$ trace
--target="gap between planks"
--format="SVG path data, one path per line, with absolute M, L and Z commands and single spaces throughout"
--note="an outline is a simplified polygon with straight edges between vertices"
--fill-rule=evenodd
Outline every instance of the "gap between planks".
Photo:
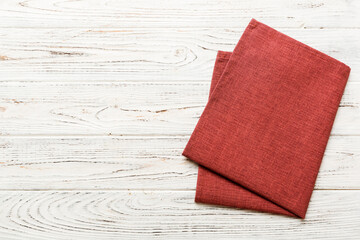
M 140 26 L 132 26 L 128 27 L 124 26 L 118 27 L 109 26 L 95 27 L 85 27 L 87 26 L 81 27 L 31 27 L 29 28 L 25 27 L 15 26 L 13 27 L 0 27 L 0 31 L 2 29 L 26 29 L 24 28 L 31 29 L 65 29 L 69 30 L 74 29 L 87 29 L 91 28 L 98 29 L 104 29 L 108 30 L 115 29 L 166 29 L 177 29 L 175 30 L 184 29 L 195 29 L 193 30 L 202 29 L 210 29 L 215 30 L 220 29 L 235 28 L 233 27 L 214 27 L 208 26 L 208 27 L 178 26 L 158 26 L 154 27 Z M 297 30 L 295 29 L 304 30 L 345 30 L 360 29 L 360 25 L 359 27 L 308 27 L 301 26 L 295 27 L 275 27 L 269 26 L 275 29 L 290 30 Z M 245 30 L 245 29 L 247 25 L 246 24 L 244 25 L 239 25 L 238 28 L 241 29 Z M 249 18 L 250 22 L 251 18 Z M 265 21 L 264 24 L 266 24 Z
M 0 139 L 23 138 L 50 138 L 48 139 L 55 138 L 70 138 L 68 139 L 75 138 L 73 139 L 82 138 L 122 138 L 127 139 L 125 138 L 132 139 L 153 139 L 151 138 L 167 139 L 171 138 L 172 139 L 177 138 L 181 139 L 190 138 L 190 134 L 83 134 L 85 135 L 78 134 L 74 135 L 70 134 L 50 134 L 52 135 L 44 134 L 28 134 L 24 135 L 16 134 L 13 134 L 9 135 L 0 135 Z M 331 134 L 330 137 L 356 137 L 360 136 L 360 134 Z
M 53 188 L 49 189 L 0 189 L 0 192 L 10 191 L 15 192 L 193 192 L 196 190 L 194 189 L 171 189 L 173 188 L 165 189 L 137 189 L 139 188 L 134 189 L 128 188 L 130 189 L 115 189 L 113 188 L 109 189 L 105 188 L 93 189 L 58 189 Z M 360 189 L 315 189 L 312 191 L 360 191 Z

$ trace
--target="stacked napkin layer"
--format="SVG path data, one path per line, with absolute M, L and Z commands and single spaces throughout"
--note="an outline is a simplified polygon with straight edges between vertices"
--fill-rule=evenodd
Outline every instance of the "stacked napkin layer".
M 252 19 L 232 53 L 219 52 L 216 60 L 211 87 L 209 100 L 199 121 L 184 151 L 183 155 L 200 164 L 196 194 L 196 201 L 206 203 L 223 205 L 282 214 L 304 218 L 334 120 L 350 71 L 348 66 L 267 26 Z

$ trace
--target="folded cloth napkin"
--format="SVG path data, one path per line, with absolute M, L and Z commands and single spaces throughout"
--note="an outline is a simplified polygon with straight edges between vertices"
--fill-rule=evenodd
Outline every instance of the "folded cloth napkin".
M 227 206 L 260 211 L 286 215 L 291 216 L 295 216 L 295 215 L 273 203 L 230 181 L 203 167 L 199 166 L 197 183 L 195 201 L 201 203 L 214 204 Z M 219 80 L 224 69 L 231 55 L 231 52 L 218 51 L 213 73 L 210 89 L 210 94 L 211 94 Z
M 208 102 L 184 151 L 183 155 L 200 164 L 196 197 L 195 201 L 251 209 L 300 217 L 304 218 L 333 123 L 350 71 L 348 66 L 267 26 L 252 19 L 232 53 L 219 52 L 214 72 L 211 92 Z

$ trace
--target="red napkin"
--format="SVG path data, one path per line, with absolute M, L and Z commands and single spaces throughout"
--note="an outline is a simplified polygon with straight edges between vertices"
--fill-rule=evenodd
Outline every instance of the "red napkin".
M 273 203 L 242 187 L 209 170 L 199 166 L 195 200 L 195 202 L 221 205 L 241 208 L 286 215 L 291 216 L 295 216 L 295 215 Z M 231 52 L 227 52 L 219 51 L 217 55 L 210 88 L 210 94 L 212 93 L 222 74 L 231 55 Z
M 304 218 L 333 123 L 350 71 L 348 66 L 267 26 L 253 19 L 249 24 L 231 55 L 224 52 L 219 52 L 214 72 L 211 93 L 208 103 L 184 151 L 183 155 L 205 167 L 199 169 L 196 201 L 215 204 L 245 208 L 300 217 Z

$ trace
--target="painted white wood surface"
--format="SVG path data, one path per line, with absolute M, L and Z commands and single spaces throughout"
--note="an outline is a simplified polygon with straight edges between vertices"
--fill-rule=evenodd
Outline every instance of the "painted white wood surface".
M 142 136 L 112 137 L 83 136 L 75 137 L 24 137 L 0 138 L 0 148 L 5 157 L 0 164 L 0 185 L 2 190 L 20 190 L 29 188 L 45 190 L 58 189 L 76 190 L 89 189 L 94 190 L 98 189 L 115 190 L 140 189 L 183 190 L 195 190 L 197 173 L 197 165 L 180 155 L 189 137 L 146 137 Z M 316 184 L 315 189 L 321 190 L 332 189 L 360 189 L 359 169 L 360 165 L 360 136 L 333 136 L 329 142 Z
M 187 81 L 203 81 L 208 83 L 211 78 L 214 61 L 218 50 L 232 51 L 247 24 L 226 28 L 174 28 L 170 27 L 132 28 L 6 28 L 0 28 L 0 67 L 1 81 L 35 81 L 88 82 L 151 81 L 174 81 L 178 82 Z M 360 28 L 340 29 L 323 28 L 325 29 L 283 28 L 282 32 L 346 63 L 354 69 L 360 69 L 359 51 Z M 349 82 L 360 81 L 359 73 L 353 70 Z
M 128 239 L 146 239 L 150 238 L 171 239 L 227 239 L 231 238 L 258 239 L 270 238 L 277 239 L 350 239 L 358 236 L 359 230 L 358 214 L 360 210 L 358 202 L 360 191 L 351 191 L 347 190 L 339 191 L 329 190 L 317 191 L 313 193 L 314 202 L 310 205 L 307 215 L 307 220 L 301 220 L 287 217 L 249 211 L 201 204 L 194 204 L 194 191 L 130 191 L 61 191 L 31 192 L 27 191 L 13 192 L 4 191 L 0 193 L 1 213 L 0 218 L 1 224 L 0 233 L 3 239 Z
M 107 0 L 103 1 L 91 0 L 60 0 L 2 0 L 0 7 L 2 11 L 0 22 L 0 27 L 32 27 L 43 28 L 54 27 L 63 28 L 74 27 L 78 28 L 99 27 L 104 28 L 115 27 L 119 28 L 140 27 L 187 28 L 198 27 L 217 28 L 246 26 L 251 18 L 255 18 L 272 26 L 278 28 L 286 27 L 299 28 L 359 28 L 360 17 L 358 11 L 360 4 L 358 0 L 301 0 L 297 1 L 279 0 L 268 1 L 260 0 L 247 1 L 227 0 L 185 0 L 181 1 L 173 0 L 158 0 L 154 1 L 142 0 Z
M 190 238 L 215 239 L 358 239 L 360 234 L 360 0 L 308 0 L 292 1 L 183 0 L 130 1 L 62 0 L 1 0 L 0 6 L 0 239 L 186 239 Z M 193 203 L 198 166 L 180 155 L 206 103 L 212 70 L 217 50 L 231 51 L 251 17 L 261 21 L 348 64 L 353 69 L 343 97 L 316 184 L 306 219 L 302 220 L 263 213 Z
M 44 83 L 22 83 L 16 82 L 0 83 L 0 115 L 0 135 L 6 135 L 131 135 L 190 135 L 200 116 L 206 104 L 210 84 L 203 82 L 191 82 L 159 83 L 148 81 L 144 83 Z M 333 135 L 360 135 L 360 126 L 359 122 L 360 112 L 360 83 L 349 83 L 344 94 L 332 132 Z

